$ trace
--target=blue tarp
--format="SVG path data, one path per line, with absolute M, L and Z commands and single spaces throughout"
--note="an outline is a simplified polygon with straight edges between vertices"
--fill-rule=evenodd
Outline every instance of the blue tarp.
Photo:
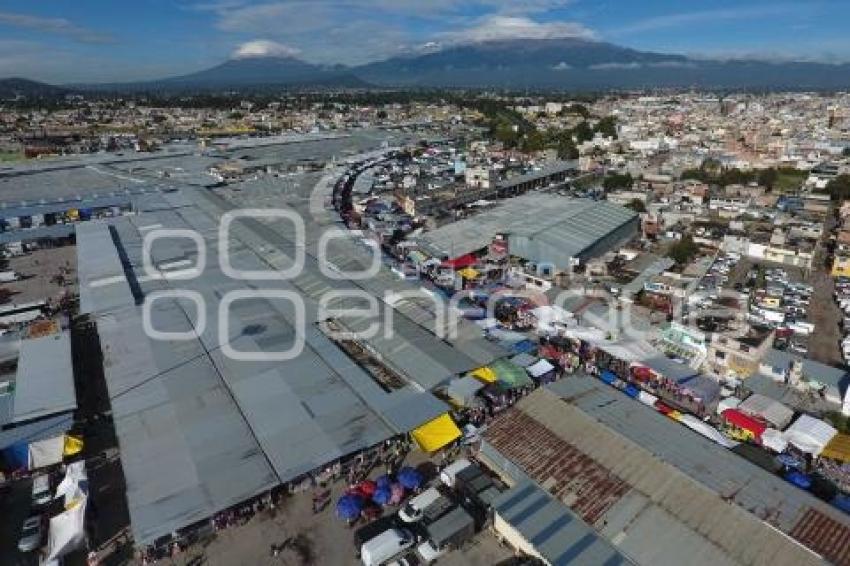
M 639 394 L 639 389 L 633 385 L 629 384 L 628 383 L 624 389 L 625 394 L 633 398 L 637 398 Z
M 533 351 L 536 347 L 535 343 L 530 340 L 523 340 L 516 343 L 511 346 L 511 350 L 516 354 L 523 353 L 529 353 Z
M 785 480 L 803 489 L 807 490 L 811 487 L 812 481 L 810 476 L 797 471 L 791 471 L 786 473 L 784 477 Z
M 600 379 L 611 386 L 619 378 L 612 371 L 608 370 L 604 370 L 600 375 Z
M 29 445 L 25 442 L 19 442 L 8 447 L 2 451 L 3 459 L 10 470 L 25 469 L 28 467 L 28 459 Z
M 850 513 L 850 496 L 839 494 L 831 501 L 831 505 L 845 512 L 846 513 Z

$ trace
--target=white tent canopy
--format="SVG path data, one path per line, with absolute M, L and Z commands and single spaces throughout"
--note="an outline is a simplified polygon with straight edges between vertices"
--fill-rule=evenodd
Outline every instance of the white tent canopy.
M 83 498 L 77 502 L 69 509 L 50 519 L 48 537 L 48 553 L 47 562 L 52 561 L 80 547 L 85 542 L 84 520 L 87 500 Z
M 75 500 L 83 498 L 87 495 L 87 474 L 84 461 L 77 461 L 68 465 L 66 471 L 65 476 L 57 487 L 55 498 L 64 497 L 64 504 L 66 508 L 69 508 Z
M 829 441 L 837 434 L 837 430 L 827 423 L 803 413 L 784 433 L 784 437 L 787 442 L 802 451 L 816 456 L 820 454 Z
M 729 409 L 733 409 L 737 408 L 741 404 L 741 400 L 735 397 L 726 397 L 728 398 L 721 399 L 718 403 L 716 411 L 718 415 L 721 415 L 725 410 Z
M 684 425 L 705 437 L 726 448 L 731 448 L 739 444 L 727 438 L 715 428 L 694 416 L 689 414 L 684 414 L 680 417 L 679 422 Z
M 29 444 L 28 453 L 28 469 L 33 470 L 60 463 L 62 462 L 65 438 L 64 434 L 58 436 Z
M 788 426 L 794 414 L 792 410 L 779 402 L 759 394 L 753 394 L 738 405 L 739 410 L 751 416 L 759 418 L 765 421 L 777 429 L 781 430 Z
M 538 378 L 555 369 L 553 365 L 549 361 L 545 359 L 541 359 L 534 364 L 526 368 L 527 372 L 534 378 Z
M 638 394 L 638 400 L 642 403 L 649 406 L 654 406 L 657 401 L 658 401 L 658 397 L 655 396 L 645 391 L 640 390 Z
M 785 439 L 782 432 L 772 428 L 768 428 L 762 433 L 761 437 L 762 445 L 778 453 L 782 453 L 786 448 L 788 443 Z
M 532 314 L 539 320 L 545 322 L 554 323 L 552 322 L 567 323 L 574 319 L 574 315 L 565 309 L 557 305 L 543 305 L 531 310 Z

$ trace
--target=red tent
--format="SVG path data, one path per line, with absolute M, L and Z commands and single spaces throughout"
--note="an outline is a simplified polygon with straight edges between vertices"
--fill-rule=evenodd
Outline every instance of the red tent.
M 443 267 L 450 267 L 457 270 L 472 266 L 476 264 L 478 260 L 474 255 L 470 253 L 456 258 L 444 261 L 441 265 Z
M 668 415 L 674 411 L 673 408 L 660 401 L 656 401 L 654 406 L 658 411 L 664 415 Z
M 632 375 L 637 379 L 641 381 L 649 381 L 652 375 L 652 371 L 648 367 L 642 366 L 633 366 L 631 369 Z
M 727 409 L 722 412 L 723 418 L 729 423 L 741 429 L 752 432 L 759 439 L 766 429 L 766 425 L 736 409 Z

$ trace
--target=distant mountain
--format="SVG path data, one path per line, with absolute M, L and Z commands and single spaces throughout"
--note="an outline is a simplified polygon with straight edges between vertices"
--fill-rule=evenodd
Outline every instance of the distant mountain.
M 181 92 L 221 90 L 298 90 L 385 87 L 418 88 L 464 87 L 468 88 L 545 89 L 584 91 L 615 89 L 674 88 L 759 89 L 850 89 L 850 64 L 833 64 L 805 62 L 770 62 L 751 60 L 701 60 L 678 55 L 641 51 L 602 42 L 577 39 L 520 39 L 451 46 L 439 51 L 397 57 L 356 67 L 314 65 L 293 57 L 248 57 L 232 59 L 214 67 L 186 75 L 142 82 L 115 84 L 73 85 L 73 90 L 138 92 L 142 91 Z M 0 97 L 39 93 L 45 95 L 64 91 L 60 88 L 20 79 L 0 80 Z
M 293 57 L 250 57 L 229 60 L 217 66 L 191 74 L 158 81 L 162 84 L 174 84 L 201 85 L 221 87 L 271 84 L 300 85 L 315 83 L 324 83 L 340 79 L 346 80 L 352 76 L 345 67 L 323 67 L 311 64 Z
M 271 88 L 366 88 L 370 86 L 352 73 L 348 68 L 341 66 L 320 66 L 311 64 L 293 57 L 258 57 L 233 58 L 214 67 L 186 75 L 149 81 L 103 85 L 85 85 L 86 90 L 147 91 L 201 91 L 233 89 L 240 90 L 263 90 Z
M 44 97 L 60 96 L 68 92 L 67 89 L 44 83 L 21 78 L 8 78 L 4 79 L 0 79 L 0 99 L 11 99 L 19 97 L 35 98 Z
M 650 88 L 660 87 L 829 89 L 850 87 L 850 66 L 799 62 L 767 62 L 747 60 L 696 60 L 684 56 L 640 51 L 607 43 L 576 39 L 555 39 L 531 40 L 523 39 L 454 46 L 440 51 L 414 56 L 403 56 L 362 66 L 353 70 L 358 76 L 371 83 L 384 86 L 417 87 L 453 87 L 544 88 L 578 90 Z

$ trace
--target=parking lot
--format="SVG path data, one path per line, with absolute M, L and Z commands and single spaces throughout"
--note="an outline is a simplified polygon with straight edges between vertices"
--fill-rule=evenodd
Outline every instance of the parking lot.
M 15 272 L 22 276 L 19 280 L 1 284 L 3 289 L 11 292 L 7 302 L 18 304 L 58 297 L 66 292 L 76 292 L 76 246 L 65 246 L 64 247 L 39 249 L 21 256 L 9 258 L 6 270 Z
M 357 565 L 362 563 L 357 556 L 354 541 L 354 532 L 366 524 L 362 519 L 352 527 L 336 516 L 334 503 L 343 495 L 345 487 L 341 481 L 332 486 L 331 503 L 319 512 L 313 513 L 311 491 L 291 495 L 274 509 L 262 511 L 245 524 L 218 531 L 212 539 L 188 548 L 184 553 L 158 563 L 185 566 L 202 564 L 227 566 L 235 564 L 278 565 Z M 437 563 L 450 566 L 481 566 L 497 564 L 514 556 L 512 549 L 502 545 L 488 529 L 484 529 L 460 547 L 440 557 Z M 413 453 L 408 464 L 422 463 L 422 453 Z M 399 506 L 387 506 L 384 512 L 385 516 L 397 513 Z M 272 545 L 281 545 L 285 547 L 277 556 L 273 556 Z M 134 562 L 141 565 L 137 557 Z M 417 563 L 415 558 L 410 563 Z

